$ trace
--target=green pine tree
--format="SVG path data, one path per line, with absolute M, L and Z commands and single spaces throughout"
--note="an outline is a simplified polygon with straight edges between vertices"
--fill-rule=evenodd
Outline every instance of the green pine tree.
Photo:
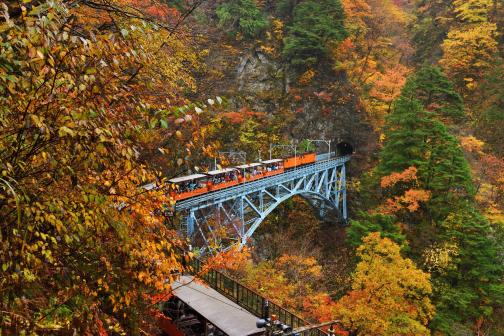
M 462 323 L 482 317 L 487 318 L 491 315 L 494 309 L 504 303 L 504 285 L 502 281 L 504 269 L 498 243 L 495 239 L 493 230 L 488 222 L 472 205 L 470 201 L 464 201 L 459 203 L 441 224 L 441 231 L 438 237 L 441 241 L 454 243 L 457 247 L 457 254 L 452 261 L 454 265 L 441 274 L 433 273 L 436 302 L 436 316 L 432 323 L 433 329 L 440 330 L 449 335 L 454 335 L 453 329 L 454 323 Z
M 428 66 L 423 66 L 409 79 L 407 84 L 403 89 L 402 94 L 418 99 L 422 104 L 424 108 L 437 114 L 443 117 L 460 118 L 464 116 L 464 106 L 462 97 L 454 90 L 453 84 L 438 67 Z
M 454 136 L 449 133 L 445 125 L 438 121 L 435 121 L 431 130 L 431 135 L 426 147 L 426 157 L 427 161 L 419 172 L 419 175 L 422 188 L 431 191 L 431 198 L 429 202 L 429 211 L 433 214 L 435 219 L 442 219 L 446 217 L 455 202 L 460 199 L 473 199 L 475 191 L 469 166 L 458 141 Z
M 296 5 L 292 24 L 286 37 L 284 43 L 283 56 L 294 65 L 303 66 L 310 66 L 315 64 L 327 56 L 329 44 L 343 40 L 347 35 L 344 25 L 344 12 L 340 0 L 306 0 Z
M 434 122 L 432 113 L 427 112 L 419 101 L 413 98 L 401 95 L 394 104 L 392 113 L 387 119 L 387 123 L 384 130 L 385 136 L 385 140 L 383 148 L 380 153 L 380 161 L 377 170 L 377 177 L 382 177 L 390 174 L 394 172 L 400 172 L 411 166 L 416 166 L 419 170 L 427 164 L 426 155 L 426 151 L 428 140 L 430 136 Z
M 455 323 L 474 322 L 477 318 L 491 316 L 493 308 L 501 304 L 504 296 L 502 252 L 489 223 L 475 208 L 473 195 L 475 191 L 468 164 L 457 140 L 440 120 L 450 110 L 461 110 L 462 105 L 457 97 L 449 93 L 450 85 L 444 79 L 440 72 L 432 68 L 425 68 L 410 77 L 393 107 L 385 128 L 386 139 L 380 155 L 380 162 L 374 171 L 372 189 L 379 192 L 378 181 L 393 172 L 400 172 L 411 166 L 417 167 L 418 187 L 431 192 L 431 200 L 413 217 L 397 219 L 410 224 L 410 244 L 413 256 L 419 258 L 425 248 L 433 242 L 455 244 L 457 252 L 449 267 L 442 271 L 435 271 L 432 278 L 435 286 L 436 317 L 432 324 L 433 329 L 452 336 Z M 360 224 L 365 223 L 366 229 L 389 230 L 389 234 L 396 234 L 395 229 L 382 225 L 374 218 L 371 224 L 361 219 Z M 348 231 L 363 230 L 361 225 Z
M 276 5 L 276 12 L 279 16 L 280 17 L 287 20 L 287 22 L 291 20 L 294 12 L 294 10 L 299 1 L 300 0 L 278 0 L 278 1 Z
M 217 8 L 216 13 L 219 20 L 219 25 L 228 29 L 230 29 L 234 32 L 240 32 L 247 38 L 251 39 L 256 37 L 268 27 L 269 22 L 253 0 L 232 0 L 225 2 Z
M 386 176 L 394 172 L 400 172 L 414 165 L 418 170 L 419 188 L 431 191 L 432 197 L 430 202 L 429 213 L 434 216 L 434 220 L 442 220 L 450 211 L 451 203 L 460 198 L 472 197 L 474 193 L 474 188 L 469 167 L 457 140 L 437 117 L 436 111 L 427 111 L 424 106 L 434 105 L 451 109 L 459 104 L 451 103 L 453 96 L 445 94 L 447 90 L 436 89 L 436 83 L 443 82 L 438 75 L 441 73 L 433 68 L 429 67 L 410 77 L 402 91 L 401 95 L 394 104 L 392 114 L 386 119 L 384 147 L 380 153 L 380 161 L 376 170 L 375 187 L 379 178 Z M 433 76 L 438 79 L 434 81 L 430 80 Z M 432 85 L 432 89 L 428 89 L 428 85 Z
M 361 211 L 357 214 L 358 220 L 351 220 L 350 225 L 347 230 L 347 243 L 352 246 L 356 247 L 362 244 L 362 238 L 373 232 L 380 232 L 382 237 L 391 239 L 398 244 L 404 246 L 407 244 L 405 235 L 401 231 L 396 222 L 395 216 L 379 214 L 380 213 L 372 214 Z

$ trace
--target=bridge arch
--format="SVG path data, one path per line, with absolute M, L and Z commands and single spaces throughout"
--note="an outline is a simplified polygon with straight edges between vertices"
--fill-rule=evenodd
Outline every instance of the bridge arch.
M 320 217 L 322 217 L 328 213 L 332 213 L 339 221 L 343 222 L 342 214 L 338 207 L 338 204 L 335 203 L 330 199 L 319 193 L 312 191 L 298 191 L 285 195 L 265 210 L 255 221 L 246 233 L 241 238 L 240 246 L 242 247 L 246 245 L 247 241 L 251 237 L 261 224 L 267 217 L 272 212 L 279 206 L 287 200 L 295 196 L 299 196 L 306 200 L 312 207 L 324 213 L 324 214 L 319 212 Z
M 344 156 L 335 158 L 323 159 L 312 164 L 293 168 L 277 175 L 194 197 L 177 203 L 174 208 L 182 217 L 179 231 L 192 241 L 193 246 L 204 248 L 217 244 L 224 249 L 230 245 L 238 243 L 243 246 L 270 213 L 286 200 L 297 195 L 302 197 L 318 210 L 321 218 L 332 212 L 345 223 L 347 218 L 346 203 L 346 181 L 345 164 L 351 156 Z M 221 239 L 222 230 L 226 231 L 225 238 Z

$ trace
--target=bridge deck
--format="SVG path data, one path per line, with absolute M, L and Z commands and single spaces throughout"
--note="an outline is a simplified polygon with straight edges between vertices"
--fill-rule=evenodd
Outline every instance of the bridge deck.
M 244 195 L 255 189 L 261 189 L 271 187 L 290 180 L 298 176 L 302 176 L 316 171 L 320 171 L 325 169 L 343 164 L 349 160 L 351 156 L 344 156 L 337 158 L 323 161 L 291 169 L 281 174 L 265 178 L 255 181 L 208 193 L 185 200 L 177 202 L 175 208 L 177 211 L 189 209 L 196 209 L 200 206 L 205 206 L 210 203 L 214 203 L 218 201 L 225 201 L 241 195 Z

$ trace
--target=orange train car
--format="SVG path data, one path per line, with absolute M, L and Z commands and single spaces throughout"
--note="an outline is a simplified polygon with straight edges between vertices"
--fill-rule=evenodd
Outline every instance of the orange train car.
M 239 183 L 238 178 L 238 172 L 236 168 L 224 168 L 226 169 L 209 171 L 208 173 L 205 173 L 209 178 L 207 185 L 208 185 L 208 191 L 213 191 L 222 189 L 236 185 Z
M 316 161 L 316 153 L 312 152 L 308 152 L 294 157 L 290 157 L 283 160 L 283 165 L 285 169 L 293 168 L 297 166 L 313 163 Z
M 267 177 L 283 173 L 285 169 L 291 168 L 316 162 L 316 155 L 313 151 L 296 156 L 284 159 L 273 159 L 255 163 L 245 164 L 240 166 L 211 171 L 203 174 L 195 174 L 171 179 L 168 181 L 177 187 L 170 191 L 170 195 L 174 200 L 179 201 L 210 192 L 220 190 L 240 184 L 250 182 Z
M 177 201 L 200 195 L 208 192 L 208 176 L 203 174 L 195 174 L 186 176 L 170 179 L 169 182 L 175 185 L 178 189 L 171 190 L 170 195 L 173 199 Z
M 252 181 L 263 178 L 263 171 L 264 167 L 262 167 L 262 163 L 253 163 L 241 165 L 236 167 L 239 171 L 239 183 L 251 182 Z
M 264 165 L 263 176 L 263 177 L 267 177 L 272 176 L 283 173 L 284 171 L 283 159 L 272 159 L 264 161 L 260 162 Z

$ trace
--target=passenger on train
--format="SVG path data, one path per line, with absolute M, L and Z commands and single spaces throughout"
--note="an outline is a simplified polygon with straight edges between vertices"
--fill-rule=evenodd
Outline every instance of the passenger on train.
M 175 184 L 174 186 L 177 191 L 177 192 L 182 193 L 180 192 L 185 192 L 189 190 L 188 185 L 188 183 L 178 183 L 180 184 Z
M 208 190 L 213 191 L 217 190 L 238 184 L 238 180 L 236 174 L 236 168 L 225 168 L 223 169 L 210 171 L 205 174 L 209 177 Z
M 202 174 L 196 174 L 174 178 L 169 180 L 173 187 L 169 195 L 176 200 L 182 200 L 209 192 L 211 192 L 241 184 L 276 175 L 281 174 L 285 171 L 298 167 L 314 163 L 319 160 L 325 160 L 331 157 L 329 154 L 326 159 L 319 159 L 315 152 L 308 152 L 282 159 L 271 159 L 264 161 L 254 163 L 244 164 L 239 166 L 210 171 Z M 343 143 L 338 145 L 338 153 L 341 155 L 350 155 L 354 152 L 350 144 Z
M 169 180 L 170 184 L 171 184 L 169 192 L 170 197 L 172 197 L 176 200 L 179 200 L 187 198 L 207 192 L 207 183 L 208 177 L 203 174 L 194 174 L 192 175 L 173 178 Z
M 264 175 L 265 177 L 275 175 L 280 173 L 283 172 L 283 159 L 272 159 L 264 161 L 261 162 L 264 168 Z

